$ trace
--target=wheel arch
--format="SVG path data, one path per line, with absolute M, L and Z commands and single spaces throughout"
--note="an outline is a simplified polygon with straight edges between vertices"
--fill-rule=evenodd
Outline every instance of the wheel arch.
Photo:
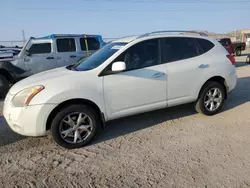
M 58 113 L 65 107 L 69 105 L 78 104 L 83 104 L 88 106 L 92 108 L 96 112 L 100 119 L 102 123 L 103 128 L 105 124 L 103 123 L 105 122 L 103 113 L 102 112 L 96 103 L 87 99 L 77 98 L 73 99 L 67 100 L 59 104 L 52 110 L 47 119 L 46 124 L 46 130 L 49 130 L 51 126 L 53 119 L 56 115 Z
M 199 93 L 197 97 L 197 100 L 200 96 L 202 91 L 206 85 L 207 83 L 211 81 L 216 82 L 220 84 L 224 87 L 225 93 L 225 99 L 227 99 L 227 88 L 228 88 L 225 78 L 224 78 L 221 76 L 214 76 L 210 78 L 202 85 L 202 86 L 199 91 Z
M 8 71 L 2 68 L 0 68 L 0 75 L 5 77 L 9 82 L 13 82 L 14 79 L 12 74 Z

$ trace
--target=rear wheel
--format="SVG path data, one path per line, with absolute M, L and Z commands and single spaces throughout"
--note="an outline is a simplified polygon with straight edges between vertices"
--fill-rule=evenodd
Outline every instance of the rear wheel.
M 82 147 L 89 143 L 92 140 L 96 133 L 98 128 L 100 127 L 100 119 L 96 112 L 89 107 L 85 105 L 70 105 L 72 106 L 68 106 L 63 109 L 57 114 L 52 122 L 51 130 L 52 136 L 55 142 L 59 145 L 63 147 L 68 149 L 72 149 Z
M 241 49 L 239 48 L 237 48 L 235 54 L 236 52 L 236 56 L 241 56 Z
M 4 76 L 0 75 L 0 98 L 4 98 L 6 95 L 9 89 L 9 82 L 8 81 Z
M 202 113 L 206 115 L 210 115 L 210 116 L 218 113 L 222 108 L 224 103 L 225 97 L 225 92 L 226 92 L 224 88 L 220 83 L 214 82 L 208 82 L 202 89 L 199 97 L 196 103 L 195 107 L 197 112 Z
M 249 64 L 250 64 L 250 55 L 248 55 L 246 59 L 246 63 Z

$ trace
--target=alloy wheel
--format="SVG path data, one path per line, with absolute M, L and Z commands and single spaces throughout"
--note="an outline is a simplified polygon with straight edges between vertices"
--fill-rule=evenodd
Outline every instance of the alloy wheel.
M 71 113 L 64 117 L 61 122 L 59 128 L 60 134 L 63 140 L 69 143 L 73 144 L 80 143 L 87 139 L 90 136 L 93 129 L 93 124 L 91 118 L 87 115 L 83 113 L 79 112 L 73 112 L 75 113 Z
M 211 88 L 206 94 L 204 100 L 204 105 L 207 110 L 211 112 L 212 112 L 218 109 L 220 106 L 222 102 L 222 91 L 221 93 L 220 89 L 216 88 Z

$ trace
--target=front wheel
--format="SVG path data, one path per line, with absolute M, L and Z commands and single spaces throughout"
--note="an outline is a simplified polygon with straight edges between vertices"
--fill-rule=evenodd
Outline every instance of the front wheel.
M 216 82 L 208 82 L 202 89 L 199 97 L 197 101 L 196 102 L 195 107 L 197 112 L 205 114 L 210 116 L 218 113 L 222 108 L 224 103 L 225 97 L 225 92 L 226 92 L 223 86 L 220 84 Z
M 4 76 L 0 75 L 0 98 L 4 98 L 7 93 L 8 93 L 9 87 L 9 82 L 8 81 Z
M 97 131 L 97 130 L 100 126 L 100 119 L 96 113 L 93 109 L 85 105 L 72 105 L 68 106 L 63 109 L 57 114 L 52 122 L 51 129 L 51 133 L 54 140 L 57 144 L 63 147 L 68 149 L 72 149 L 82 147 L 89 143 L 95 135 Z

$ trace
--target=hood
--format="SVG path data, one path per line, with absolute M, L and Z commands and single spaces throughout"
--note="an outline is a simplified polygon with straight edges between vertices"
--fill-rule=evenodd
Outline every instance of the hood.
M 61 68 L 54 69 L 46 71 L 33 75 L 22 80 L 13 85 L 9 91 L 10 94 L 15 94 L 21 90 L 22 90 L 29 87 L 37 85 L 44 85 L 46 82 L 51 80 L 55 78 L 62 77 L 76 73 L 76 71 L 73 71 L 69 70 L 65 67 L 61 67 Z

